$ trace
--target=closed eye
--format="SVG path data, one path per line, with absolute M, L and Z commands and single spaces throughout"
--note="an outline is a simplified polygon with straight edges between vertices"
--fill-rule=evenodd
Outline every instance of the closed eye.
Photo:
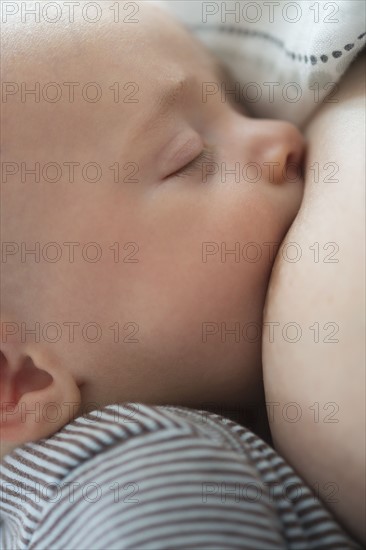
M 200 154 L 194 159 L 184 166 L 169 176 L 169 177 L 186 177 L 190 175 L 195 174 L 199 169 L 203 170 L 204 163 L 206 164 L 213 163 L 215 158 L 214 152 L 212 149 L 204 148 Z

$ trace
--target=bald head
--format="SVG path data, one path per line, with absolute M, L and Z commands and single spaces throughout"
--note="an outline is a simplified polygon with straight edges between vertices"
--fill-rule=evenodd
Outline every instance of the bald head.
M 218 94 L 204 102 L 202 93 L 204 83 L 221 84 L 216 59 L 182 27 L 148 2 L 137 3 L 139 10 L 131 22 L 130 1 L 115 23 L 111 3 L 100 2 L 102 16 L 93 24 L 81 13 L 85 3 L 75 10 L 73 23 L 65 17 L 52 24 L 47 21 L 21 23 L 21 12 L 17 22 L 6 22 L 3 37 L 3 177 L 1 185 L 3 255 L 1 285 L 1 341 L 6 377 L 0 400 L 11 397 L 29 410 L 57 402 L 62 412 L 56 424 L 43 416 L 39 423 L 30 418 L 25 425 L 19 415 L 0 426 L 3 438 L 20 441 L 48 436 L 81 410 L 124 401 L 202 406 L 202 399 L 226 405 L 258 400 L 262 396 L 260 367 L 262 311 L 273 260 L 262 244 L 281 241 L 296 213 L 302 196 L 301 181 L 283 181 L 287 159 L 300 159 L 304 142 L 295 128 L 283 122 L 251 120 Z M 263 168 L 258 182 L 224 176 L 219 168 L 253 164 Z M 237 243 L 257 243 L 257 259 L 232 262 L 222 260 L 222 251 L 236 249 Z M 226 342 L 209 328 L 221 326 L 227 322 L 238 324 L 244 337 Z M 245 338 L 247 327 L 254 327 L 254 338 Z M 279 166 L 272 177 L 264 166 Z M 75 401 L 76 409 L 61 406 Z

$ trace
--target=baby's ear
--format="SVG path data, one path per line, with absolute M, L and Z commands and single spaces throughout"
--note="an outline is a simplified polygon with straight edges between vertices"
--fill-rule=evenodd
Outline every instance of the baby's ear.
M 81 398 L 79 388 L 71 374 L 54 364 L 40 344 L 36 344 L 32 346 L 16 342 L 4 343 L 1 339 L 0 366 L 0 400 L 1 404 L 0 413 L 0 436 L 2 441 L 20 444 L 50 436 L 75 417 L 81 409 Z

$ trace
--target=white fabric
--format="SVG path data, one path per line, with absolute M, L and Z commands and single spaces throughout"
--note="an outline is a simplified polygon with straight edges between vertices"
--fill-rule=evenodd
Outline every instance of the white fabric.
M 327 95 L 327 101 L 337 101 L 336 83 L 365 44 L 365 1 L 361 0 L 316 1 L 304 0 L 293 2 L 287 0 L 225 1 L 203 1 L 159 0 L 155 3 L 168 10 L 191 29 L 224 63 L 231 71 L 237 91 L 253 116 L 288 120 L 301 126 Z

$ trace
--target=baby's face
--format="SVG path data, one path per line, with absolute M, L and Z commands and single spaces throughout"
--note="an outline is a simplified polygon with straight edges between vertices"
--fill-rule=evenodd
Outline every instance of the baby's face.
M 280 243 L 296 214 L 302 197 L 302 180 L 289 169 L 287 179 L 284 170 L 288 163 L 300 163 L 304 142 L 295 128 L 285 122 L 250 119 L 220 93 L 204 96 L 208 83 L 222 83 L 222 74 L 215 59 L 181 27 L 158 10 L 141 3 L 137 23 L 85 24 L 81 29 L 56 23 L 53 28 L 34 25 L 32 43 L 24 32 L 15 50 L 5 52 L 3 71 L 8 81 L 28 84 L 58 82 L 64 94 L 59 102 L 25 100 L 11 95 L 3 106 L 3 161 L 18 163 L 19 172 L 2 183 L 4 242 L 19 244 L 19 254 L 12 247 L 3 266 L 3 322 L 17 322 L 18 333 L 7 338 L 8 345 L 20 346 L 24 352 L 36 350 L 41 363 L 72 375 L 80 388 L 84 409 L 115 402 L 134 401 L 202 406 L 207 403 L 238 404 L 256 400 L 261 391 L 261 320 L 266 291 L 273 260 L 273 243 Z M 93 103 L 83 99 L 82 88 L 89 82 L 98 83 L 102 90 L 102 99 Z M 63 176 L 55 183 L 46 180 L 41 170 L 49 162 L 60 164 Z M 21 162 L 32 168 L 39 161 L 41 169 L 39 184 L 28 174 L 21 183 Z M 21 243 L 32 249 L 38 241 L 40 248 L 39 262 L 31 255 L 21 258 Z M 39 340 L 21 330 L 40 324 Z M 74 103 L 70 103 L 67 82 L 76 82 Z M 94 182 L 96 167 L 81 170 L 89 163 L 98 163 L 100 180 Z M 83 94 L 93 99 L 96 89 L 88 88 Z M 75 163 L 74 181 L 70 181 L 70 163 Z M 48 179 L 55 178 L 55 169 L 49 167 Z

